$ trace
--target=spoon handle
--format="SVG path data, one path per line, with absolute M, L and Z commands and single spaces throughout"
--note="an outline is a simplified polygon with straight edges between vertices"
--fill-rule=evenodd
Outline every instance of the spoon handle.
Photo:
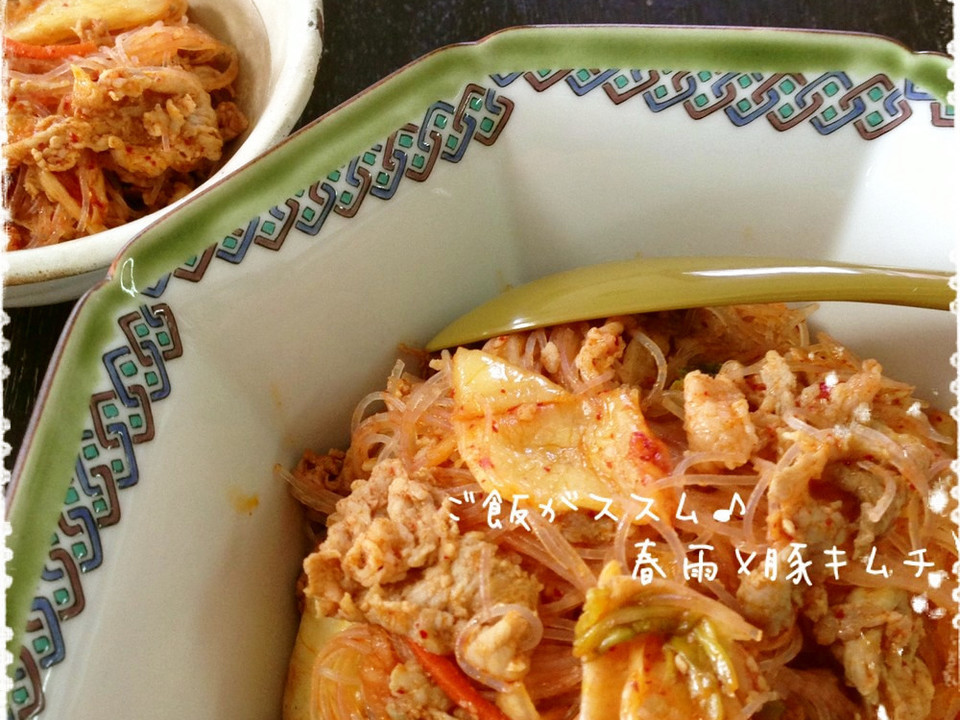
M 735 304 L 785 302 L 846 301 L 877 303 L 949 310 L 957 292 L 950 286 L 951 272 L 781 258 L 733 257 L 687 257 L 640 258 L 577 268 L 544 277 L 508 290 L 453 321 L 427 344 L 428 351 L 472 343 L 505 333 L 562 323 L 634 313 Z

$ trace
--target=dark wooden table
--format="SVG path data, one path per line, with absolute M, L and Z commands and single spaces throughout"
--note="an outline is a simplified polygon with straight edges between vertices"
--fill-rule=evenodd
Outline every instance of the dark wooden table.
M 314 92 L 299 123 L 304 125 L 341 104 L 382 77 L 440 46 L 474 40 L 506 27 L 529 24 L 619 23 L 752 26 L 814 28 L 872 33 L 888 36 L 917 51 L 945 52 L 953 35 L 952 6 L 948 0 L 423 0 L 418 2 L 399 0 L 325 0 L 325 49 Z M 56 305 L 6 310 L 10 318 L 3 331 L 10 344 L 4 358 L 10 372 L 3 384 L 3 413 L 11 425 L 5 437 L 12 449 L 4 464 L 11 469 L 59 336 L 72 310 L 73 302 Z

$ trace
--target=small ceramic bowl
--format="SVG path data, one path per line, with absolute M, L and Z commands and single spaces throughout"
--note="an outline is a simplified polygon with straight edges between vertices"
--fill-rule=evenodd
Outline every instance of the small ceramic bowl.
M 228 147 L 226 159 L 214 175 L 190 194 L 196 193 L 255 157 L 289 133 L 297 121 L 310 96 L 322 48 L 322 0 L 189 0 L 189 15 L 217 37 L 227 40 L 239 50 L 241 67 L 237 82 L 239 104 L 250 121 L 249 129 Z M 104 277 L 112 259 L 131 238 L 184 202 L 179 202 L 122 226 L 57 245 L 4 253 L 4 305 L 11 307 L 38 305 L 74 299 Z
M 118 256 L 107 279 L 80 301 L 51 368 L 11 481 L 8 518 L 12 528 L 8 621 L 16 632 L 11 714 L 75 719 L 201 717 L 209 720 L 277 717 L 298 617 L 294 587 L 305 549 L 300 511 L 272 468 L 293 465 L 305 447 L 323 452 L 347 442 L 352 411 L 364 394 L 384 386 L 399 344 L 422 345 L 452 319 L 507 288 L 562 269 L 644 255 L 768 255 L 949 270 L 956 229 L 954 168 L 958 160 L 952 109 L 946 105 L 948 57 L 915 54 L 881 37 L 791 31 L 620 26 L 516 29 L 428 55 L 291 137 L 147 230 Z M 917 385 L 920 397 L 950 408 L 957 318 L 947 312 L 829 302 L 814 317 L 814 329 L 824 329 L 865 357 L 878 357 L 889 375 Z

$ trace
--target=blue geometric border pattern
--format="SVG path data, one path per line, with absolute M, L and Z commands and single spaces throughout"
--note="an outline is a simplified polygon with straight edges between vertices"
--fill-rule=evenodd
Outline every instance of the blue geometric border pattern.
M 456 102 L 437 101 L 428 108 L 419 124 L 407 124 L 309 187 L 241 227 L 173 271 L 172 277 L 195 282 L 201 281 L 210 263 L 215 259 L 237 264 L 242 262 L 252 247 L 256 246 L 279 251 L 290 231 L 295 228 L 308 236 L 316 236 L 331 215 L 353 218 L 370 196 L 383 201 L 391 200 L 404 181 L 425 182 L 440 162 L 459 163 L 474 144 L 489 146 L 495 143 L 508 122 L 514 107 L 513 101 L 497 91 L 474 84 L 468 84 Z M 148 293 L 159 298 L 169 280 L 167 276 Z
M 912 115 L 911 104 L 929 103 L 932 125 L 953 127 L 954 111 L 909 82 L 899 87 L 883 74 L 859 82 L 839 71 L 808 78 L 799 74 L 730 73 L 639 69 L 562 69 L 521 72 L 491 76 L 495 89 L 469 83 L 454 102 L 438 100 L 428 108 L 419 124 L 409 123 L 308 187 L 221 239 L 141 292 L 145 304 L 117 320 L 124 341 L 102 354 L 106 388 L 89 399 L 90 422 L 83 431 L 72 478 L 27 622 L 8 697 L 8 720 L 32 718 L 44 709 L 44 675 L 67 656 L 61 625 L 85 610 L 83 576 L 101 566 L 105 554 L 103 535 L 121 520 L 121 492 L 138 484 L 137 446 L 154 438 L 153 407 L 172 393 L 166 366 L 184 355 L 173 310 L 159 300 L 173 279 L 199 283 L 213 260 L 240 265 L 254 246 L 279 252 L 292 229 L 316 237 L 331 214 L 352 219 L 369 197 L 388 202 L 404 181 L 425 182 L 439 163 L 459 163 L 473 145 L 493 145 L 507 126 L 515 103 L 500 91 L 522 80 L 538 92 L 562 86 L 579 98 L 602 92 L 615 105 L 629 104 L 656 113 L 682 108 L 695 121 L 720 112 L 737 128 L 763 119 L 781 132 L 805 124 L 824 136 L 852 126 L 864 140 L 872 140 L 896 128 Z
M 539 93 L 555 87 L 565 87 L 579 98 L 602 91 L 616 106 L 638 96 L 649 111 L 659 113 L 679 106 L 696 121 L 720 111 L 737 128 L 763 119 L 781 132 L 806 124 L 824 136 L 852 126 L 864 140 L 874 140 L 897 127 L 913 114 L 911 103 L 929 103 L 932 125 L 952 128 L 954 111 L 906 80 L 901 88 L 882 73 L 858 82 L 842 71 L 829 72 L 810 78 L 798 73 L 750 73 L 637 69 L 587 69 L 583 68 L 518 72 L 489 76 L 496 88 L 503 89 L 523 80 Z M 474 141 L 491 146 L 507 125 L 515 103 L 497 90 L 469 83 L 455 103 L 437 101 L 428 108 L 420 124 L 408 124 L 308 188 L 237 229 L 202 254 L 192 258 L 158 283 L 150 296 L 159 297 L 172 277 L 198 282 L 214 259 L 240 264 L 253 245 L 279 251 L 292 227 L 315 236 L 331 214 L 353 218 L 367 197 L 391 200 L 403 180 L 426 181 L 438 161 L 459 162 Z
M 874 140 L 899 126 L 913 114 L 911 103 L 928 103 L 931 123 L 936 126 L 953 127 L 954 108 L 944 105 L 906 79 L 900 88 L 882 73 L 858 82 L 842 71 L 828 72 L 810 78 L 798 73 L 752 73 L 639 69 L 579 69 L 527 71 L 489 76 L 499 90 L 523 80 L 538 92 L 563 86 L 580 98 L 601 91 L 617 106 L 639 96 L 645 108 L 656 114 L 679 106 L 695 121 L 720 111 L 737 128 L 763 119 L 781 132 L 806 124 L 825 136 L 845 128 L 854 128 L 864 140 Z M 172 277 L 198 282 L 214 258 L 239 264 L 254 245 L 278 251 L 293 227 L 309 235 L 317 235 L 331 213 L 353 218 L 367 197 L 391 200 L 403 180 L 426 181 L 438 161 L 459 162 L 474 141 L 491 146 L 507 125 L 515 103 L 498 91 L 469 83 L 455 103 L 438 101 L 428 108 L 420 124 L 408 124 L 303 191 L 229 235 L 164 278 L 147 294 L 158 298 Z
M 799 73 L 751 73 L 698 71 L 594 69 L 582 68 L 523 72 L 492 76 L 494 83 L 502 89 L 522 80 L 539 92 L 555 86 L 565 86 L 579 97 L 601 90 L 617 105 L 639 95 L 649 110 L 656 113 L 680 106 L 695 121 L 720 111 L 737 127 L 763 119 L 782 132 L 803 124 L 813 126 L 821 135 L 828 135 L 850 125 L 867 141 L 877 138 L 901 124 L 912 114 L 910 100 L 929 103 L 931 124 L 951 128 L 954 123 L 954 108 L 942 104 L 907 80 L 900 87 L 883 73 L 858 82 L 842 71 L 827 72 L 811 78 Z
M 85 609 L 83 577 L 101 566 L 104 556 L 104 533 L 121 520 L 120 492 L 137 484 L 139 479 L 135 447 L 154 438 L 153 405 L 170 395 L 167 364 L 184 354 L 175 317 L 166 303 L 145 304 L 116 320 L 124 340 L 100 356 L 110 388 L 93 395 L 89 404 L 90 420 L 82 434 L 74 469 L 35 598 L 28 617 L 19 658 L 13 669 L 12 686 L 8 695 L 8 718 L 19 720 L 37 715 L 44 708 L 43 675 L 67 656 L 61 625 Z

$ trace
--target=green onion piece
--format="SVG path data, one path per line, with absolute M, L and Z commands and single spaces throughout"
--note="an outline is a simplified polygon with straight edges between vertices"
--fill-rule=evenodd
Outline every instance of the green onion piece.
M 679 608 L 658 606 L 634 605 L 619 608 L 602 617 L 593 626 L 586 627 L 586 623 L 578 623 L 574 645 L 574 655 L 581 657 L 597 651 L 609 634 L 620 626 L 634 626 L 639 623 L 641 627 L 652 627 L 669 634 L 675 632 L 684 619 L 685 612 Z
M 700 644 L 693 642 L 686 636 L 677 635 L 670 639 L 667 644 L 682 658 L 686 666 L 686 681 L 691 698 L 695 699 L 702 709 L 706 720 L 724 720 L 724 709 L 720 691 L 720 685 Z
M 601 654 L 606 652 L 616 645 L 629 640 L 639 634 L 632 626 L 619 626 L 608 633 L 600 642 L 595 650 L 595 654 Z
M 724 646 L 722 641 L 718 635 L 714 626 L 709 620 L 702 619 L 693 630 L 693 634 L 710 661 L 714 672 L 721 682 L 732 692 L 736 692 L 739 688 L 739 679 L 729 654 Z

